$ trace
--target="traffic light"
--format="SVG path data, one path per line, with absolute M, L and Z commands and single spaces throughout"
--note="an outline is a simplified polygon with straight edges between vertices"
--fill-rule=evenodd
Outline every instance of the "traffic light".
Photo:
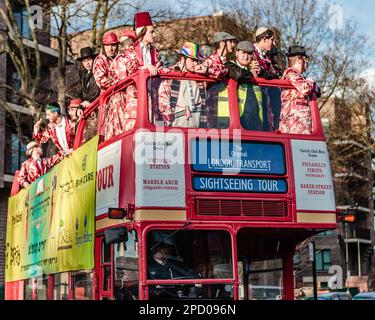
M 354 223 L 356 220 L 356 214 L 352 211 L 341 211 L 339 217 L 340 217 L 340 221 L 346 223 Z

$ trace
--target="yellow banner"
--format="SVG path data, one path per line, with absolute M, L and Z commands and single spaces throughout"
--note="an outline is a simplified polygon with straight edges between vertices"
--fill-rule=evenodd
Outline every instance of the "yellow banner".
M 13 197 L 9 198 L 8 207 L 7 240 L 6 248 L 5 277 L 7 282 L 25 279 L 42 275 L 82 269 L 94 269 L 95 194 L 98 135 L 86 143 L 57 165 L 53 169 Z

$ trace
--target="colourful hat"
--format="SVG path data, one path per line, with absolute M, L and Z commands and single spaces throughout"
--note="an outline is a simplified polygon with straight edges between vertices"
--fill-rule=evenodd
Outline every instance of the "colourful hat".
M 72 108 L 76 108 L 79 107 L 82 102 L 82 99 L 78 98 L 79 99 L 73 99 L 71 100 L 69 105 L 68 108 L 68 109 Z
M 204 59 L 201 55 L 199 49 L 199 45 L 195 43 L 189 42 L 185 42 L 181 50 L 175 50 L 177 53 L 183 56 L 196 60 L 204 60 Z
M 104 34 L 102 38 L 102 44 L 105 45 L 116 44 L 118 43 L 118 39 L 117 35 L 113 32 L 109 32 L 105 34 Z
M 31 151 L 32 153 L 33 148 L 40 146 L 37 142 L 33 141 L 32 141 L 28 143 L 26 147 L 26 153 L 25 151 L 26 156 L 31 156 Z
M 136 32 L 136 35 L 139 35 L 143 28 L 149 26 L 153 26 L 152 20 L 150 15 L 149 12 L 137 12 L 134 17 L 134 28 Z

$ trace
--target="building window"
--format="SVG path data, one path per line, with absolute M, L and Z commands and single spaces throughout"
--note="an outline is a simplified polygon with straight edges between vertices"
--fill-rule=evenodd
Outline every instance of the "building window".
M 316 267 L 317 271 L 328 271 L 331 265 L 331 251 L 328 249 L 323 249 L 321 250 L 316 252 Z
M 27 158 L 25 154 L 26 146 L 22 144 L 17 134 L 17 133 L 7 131 L 6 134 L 6 142 L 5 165 L 5 173 L 9 174 L 13 174 L 19 169 L 21 165 Z
M 16 8 L 13 10 L 16 22 L 20 33 L 21 33 L 22 37 L 27 39 L 31 39 L 31 34 L 28 21 L 29 14 L 26 8 Z
M 12 83 L 11 85 L 14 90 L 14 91 L 19 92 L 19 91 L 21 87 L 21 79 L 18 73 L 18 72 L 13 71 L 15 72 L 12 72 Z

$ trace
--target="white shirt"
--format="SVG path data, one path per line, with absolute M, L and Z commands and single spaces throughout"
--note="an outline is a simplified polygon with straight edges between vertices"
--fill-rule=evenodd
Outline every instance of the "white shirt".
M 64 151 L 68 151 L 70 149 L 67 141 L 66 132 L 66 124 L 65 117 L 63 117 L 61 123 L 59 124 L 55 124 L 56 135 L 59 143 L 62 148 Z
M 255 43 L 253 44 L 256 49 L 258 53 L 260 58 L 263 59 L 268 59 L 267 55 L 267 51 L 265 50 L 260 50 Z
M 140 44 L 142 52 L 143 60 L 144 65 L 151 65 L 151 58 L 150 45 L 145 46 L 142 42 Z

